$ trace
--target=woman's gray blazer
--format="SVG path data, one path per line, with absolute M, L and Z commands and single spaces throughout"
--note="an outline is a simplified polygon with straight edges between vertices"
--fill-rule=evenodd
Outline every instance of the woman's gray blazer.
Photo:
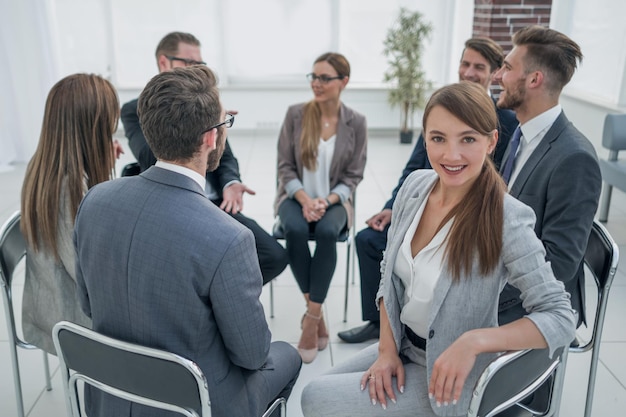
M 25 284 L 22 305 L 22 323 L 25 340 L 42 349 L 52 354 L 56 354 L 52 338 L 52 328 L 58 321 L 65 320 L 73 322 L 91 329 L 91 320 L 85 315 L 80 306 L 76 293 L 75 254 L 73 241 L 74 219 L 70 212 L 68 195 L 64 183 L 59 201 L 59 218 L 57 224 L 57 247 L 60 259 L 56 260 L 51 254 L 44 250 L 37 252 L 27 246 Z
M 545 249 L 534 233 L 535 216 L 533 210 L 505 193 L 504 207 L 503 244 L 500 263 L 489 276 L 481 276 L 477 265 L 473 266 L 471 274 L 462 274 L 459 283 L 452 283 L 451 276 L 444 266 L 435 289 L 429 321 L 426 355 L 428 380 L 435 361 L 446 348 L 465 332 L 472 329 L 493 327 L 497 326 L 498 296 L 507 282 L 520 290 L 524 308 L 528 313 L 527 317 L 533 321 L 543 335 L 552 355 L 557 348 L 568 345 L 574 338 L 576 319 L 569 300 L 569 294 L 565 292 L 563 284 L 555 279 L 549 263 L 545 261 Z M 433 170 L 417 170 L 409 176 L 400 190 L 393 207 L 393 215 L 386 249 L 381 266 L 381 281 L 376 302 L 383 298 L 397 347 L 401 348 L 404 335 L 404 328 L 400 321 L 404 289 L 400 279 L 393 272 L 393 266 L 404 236 L 420 205 L 439 177 Z M 487 364 L 496 354 L 480 354 L 465 383 L 460 399 L 456 406 L 438 407 L 431 399 L 431 406 L 439 416 L 466 414 L 475 383 Z

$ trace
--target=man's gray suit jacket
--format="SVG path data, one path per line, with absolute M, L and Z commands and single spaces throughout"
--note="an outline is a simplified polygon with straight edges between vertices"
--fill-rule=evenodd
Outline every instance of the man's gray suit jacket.
M 510 190 L 510 194 L 531 207 L 536 215 L 535 232 L 544 244 L 547 259 L 551 264 L 554 274 L 558 280 L 564 282 L 566 290 L 571 294 L 572 307 L 579 313 L 579 324 L 584 321 L 584 281 L 583 258 L 601 190 L 601 175 L 594 146 L 578 131 L 562 111 L 538 146 L 533 152 L 520 171 Z M 499 317 L 500 324 L 508 323 L 526 314 L 519 298 L 519 291 L 507 284 L 500 296 Z M 508 151 L 503 160 L 508 156 Z
M 259 298 L 262 282 L 252 233 L 209 201 L 199 185 L 186 176 L 157 167 L 152 167 L 139 176 L 116 179 L 93 187 L 87 194 L 77 214 L 75 233 L 78 292 L 83 309 L 93 320 L 93 328 L 100 333 L 124 340 L 173 352 L 196 362 L 206 376 L 214 414 L 222 416 L 250 416 L 262 413 L 269 401 L 262 383 L 250 384 L 249 376 L 266 364 L 271 336 Z M 88 416 L 131 416 L 130 403 L 109 397 L 104 402 L 102 392 L 91 390 L 88 394 Z M 150 416 L 161 415 L 153 409 L 132 405 L 132 416 Z

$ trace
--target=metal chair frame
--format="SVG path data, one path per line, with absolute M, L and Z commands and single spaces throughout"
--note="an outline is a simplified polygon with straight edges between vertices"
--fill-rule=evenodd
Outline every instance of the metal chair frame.
M 547 365 L 527 364 L 526 356 L 536 354 L 531 351 L 523 351 L 508 353 L 494 360 L 483 373 L 476 387 L 468 416 L 473 417 L 488 417 L 497 415 L 502 417 L 525 416 L 557 416 L 559 411 L 567 353 L 580 353 L 592 350 L 587 388 L 584 417 L 591 416 L 601 338 L 610 290 L 619 262 L 619 248 L 606 229 L 599 221 L 594 221 L 590 234 L 584 257 L 584 261 L 596 283 L 598 300 L 590 340 L 581 343 L 577 336 L 578 345 L 569 347 L 560 356 L 560 362 Z M 498 390 L 502 390 L 503 383 L 488 386 L 496 373 L 514 366 L 519 370 L 508 374 L 515 375 L 515 380 L 519 381 L 519 375 L 529 369 L 544 370 L 535 381 L 525 386 L 521 383 L 521 388 L 517 393 L 506 396 L 494 407 L 483 407 L 482 401 L 490 395 L 498 395 Z M 551 383 L 551 394 L 547 410 L 535 410 L 519 402 L 524 399 L 549 379 L 554 374 L 554 379 Z M 486 395 L 485 389 L 493 390 Z
M 577 353 L 592 351 L 588 381 L 584 417 L 590 417 L 592 407 L 601 340 L 610 289 L 617 270 L 619 259 L 619 248 L 605 227 L 598 221 L 594 221 L 590 234 L 586 251 L 584 257 L 584 261 L 592 275 L 597 288 L 597 304 L 594 319 L 591 338 L 585 343 L 570 348 L 570 352 Z
M 21 339 L 18 334 L 15 319 L 13 303 L 12 284 L 16 267 L 26 255 L 26 243 L 20 229 L 20 212 L 16 210 L 0 229 L 0 274 L 1 278 L 0 283 L 2 289 L 9 342 L 9 348 L 13 371 L 14 385 L 17 407 L 17 417 L 25 417 L 24 405 L 17 347 L 30 350 L 39 348 Z M 50 391 L 52 387 L 47 352 L 43 351 L 46 390 Z
M 176 354 L 157 349 L 146 347 L 112 338 L 70 322 L 63 321 L 56 324 L 53 330 L 54 341 L 59 357 L 67 408 L 72 417 L 81 417 L 81 405 L 79 400 L 78 385 L 80 380 L 116 397 L 144 405 L 179 413 L 189 417 L 211 417 L 210 397 L 205 376 L 195 363 Z M 276 409 L 280 407 L 281 417 L 286 415 L 286 400 L 280 397 L 262 416 L 267 417 Z

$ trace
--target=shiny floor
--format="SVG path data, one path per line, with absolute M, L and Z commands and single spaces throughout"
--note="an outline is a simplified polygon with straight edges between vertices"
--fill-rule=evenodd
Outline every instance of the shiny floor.
M 626 327 L 623 321 L 626 316 L 626 194 L 615 190 L 607 228 L 617 242 L 624 257 L 612 287 L 602 341 L 593 412 L 596 417 L 623 415 L 626 405 Z M 343 322 L 344 275 L 346 264 L 346 250 L 340 243 L 338 264 L 325 307 L 325 313 L 331 333 L 331 343 L 312 364 L 303 365 L 299 380 L 288 403 L 288 416 L 293 417 L 302 416 L 299 402 L 301 390 L 311 379 L 355 353 L 368 344 L 350 345 L 342 342 L 336 337 L 337 332 L 361 324 L 360 298 L 358 267 L 356 273 L 356 283 L 349 287 L 348 323 Z M 244 212 L 270 231 L 273 221 L 272 206 L 275 189 L 276 143 L 277 136 L 274 132 L 242 133 L 233 128 L 231 132 L 231 145 L 239 160 L 243 181 L 256 192 L 256 196 L 246 196 Z M 401 145 L 397 138 L 372 134 L 369 139 L 368 160 L 364 179 L 359 187 L 356 220 L 358 229 L 362 228 L 366 219 L 381 209 L 395 185 L 412 149 L 412 145 Z M 31 417 L 60 417 L 66 415 L 62 388 L 55 358 L 51 358 L 53 376 L 52 391 L 45 391 L 41 352 L 19 350 L 26 414 Z M 299 320 L 304 310 L 304 303 L 291 273 L 288 268 L 276 279 L 274 287 L 275 305 L 275 318 L 269 318 L 269 288 L 264 289 L 262 296 L 267 318 L 275 340 L 285 340 L 295 345 L 299 337 Z M 575 417 L 583 415 L 590 354 L 571 354 L 568 361 L 565 386 L 560 416 Z M 3 316 L 0 320 L 0 417 L 16 416 L 16 408 L 5 321 Z M 0 172 L 0 218 L 2 222 L 19 207 L 19 196 L 25 165 L 15 165 L 12 170 Z M 125 141 L 121 139 L 127 152 L 118 163 L 118 173 L 125 163 L 133 160 Z M 588 308 L 595 306 L 593 283 L 588 288 Z M 19 281 L 15 289 L 15 297 L 19 299 L 21 286 Z M 17 313 L 18 323 L 21 315 L 18 300 Z

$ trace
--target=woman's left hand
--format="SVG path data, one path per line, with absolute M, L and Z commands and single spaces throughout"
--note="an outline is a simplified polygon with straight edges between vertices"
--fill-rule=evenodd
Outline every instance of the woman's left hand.
M 435 399 L 437 406 L 452 404 L 455 405 L 459 399 L 466 379 L 475 363 L 477 352 L 477 342 L 473 340 L 469 333 L 465 333 L 453 343 L 438 357 L 433 366 L 429 387 L 429 398 Z

